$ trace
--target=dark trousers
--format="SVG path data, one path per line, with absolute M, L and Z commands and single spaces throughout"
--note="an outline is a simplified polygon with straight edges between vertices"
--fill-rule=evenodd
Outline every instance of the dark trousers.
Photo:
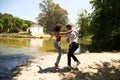
M 68 65 L 71 66 L 71 57 L 72 57 L 74 61 L 78 61 L 79 60 L 75 57 L 77 56 L 74 56 L 75 49 L 76 51 L 79 46 L 79 44 L 75 42 L 72 42 L 69 46 L 67 57 L 68 57 Z

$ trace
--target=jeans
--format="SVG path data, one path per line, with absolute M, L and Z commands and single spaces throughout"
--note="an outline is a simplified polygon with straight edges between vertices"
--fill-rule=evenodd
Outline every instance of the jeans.
M 75 49 L 76 50 L 79 46 L 79 44 L 75 42 L 72 42 L 69 46 L 67 57 L 68 57 L 68 66 L 71 66 L 71 57 L 72 57 L 74 61 L 78 61 L 79 60 L 75 57 L 77 56 L 74 56 Z
M 61 58 L 62 53 L 61 52 L 60 42 L 56 41 L 55 43 L 54 41 L 54 48 L 55 46 L 57 53 L 58 51 L 58 55 L 55 63 L 58 64 Z

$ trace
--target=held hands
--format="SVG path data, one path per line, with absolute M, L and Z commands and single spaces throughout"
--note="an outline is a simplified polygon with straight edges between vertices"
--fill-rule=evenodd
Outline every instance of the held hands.
M 66 41 L 69 43 L 70 41 L 68 37 Z
M 73 31 L 71 30 L 70 30 L 66 32 L 58 32 L 62 35 L 65 35 L 71 33 Z

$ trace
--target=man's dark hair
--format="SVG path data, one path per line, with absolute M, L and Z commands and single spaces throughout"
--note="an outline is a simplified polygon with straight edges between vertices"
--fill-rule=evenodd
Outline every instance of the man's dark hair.
M 72 26 L 68 24 L 67 26 L 66 24 L 66 28 L 68 28 L 72 27 Z

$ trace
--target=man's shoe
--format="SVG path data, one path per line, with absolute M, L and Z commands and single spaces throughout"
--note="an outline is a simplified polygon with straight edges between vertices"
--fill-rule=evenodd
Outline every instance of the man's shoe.
M 78 60 L 76 65 L 77 67 L 80 63 Z
M 73 67 L 69 66 L 65 66 L 67 67 L 63 67 L 66 68 L 71 69 Z

